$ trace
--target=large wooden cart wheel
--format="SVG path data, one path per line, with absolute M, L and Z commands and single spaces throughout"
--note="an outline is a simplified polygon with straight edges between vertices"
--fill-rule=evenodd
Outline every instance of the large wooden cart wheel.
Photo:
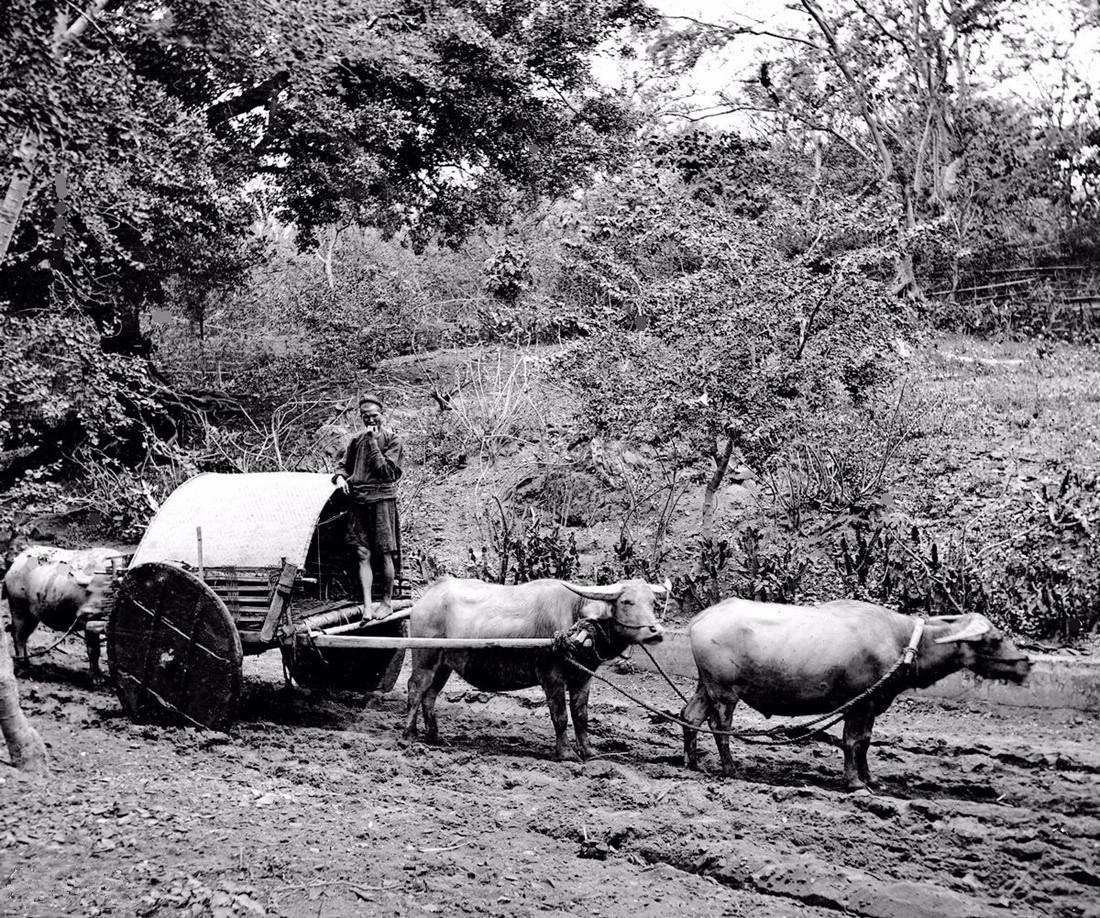
M 235 717 L 241 690 L 242 645 L 234 622 L 221 599 L 196 576 L 171 564 L 150 562 L 128 570 L 118 584 L 114 605 L 107 624 L 108 664 L 120 700 L 129 717 L 138 722 L 155 721 L 225 730 Z
M 284 660 L 291 675 L 298 684 L 307 688 L 327 687 L 360 692 L 377 691 L 390 691 L 395 685 L 404 661 L 405 649 L 315 648 L 300 640 L 298 646 L 283 647 Z M 403 620 L 365 628 L 360 633 L 374 636 L 407 636 L 407 622 Z

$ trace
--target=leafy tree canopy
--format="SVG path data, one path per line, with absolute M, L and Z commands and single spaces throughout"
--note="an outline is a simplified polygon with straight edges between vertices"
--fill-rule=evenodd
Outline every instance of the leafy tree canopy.
M 573 350 L 569 367 L 583 382 L 586 415 L 597 430 L 663 446 L 687 462 L 716 453 L 729 437 L 751 462 L 763 462 L 787 444 L 803 418 L 815 412 L 858 403 L 890 374 L 889 338 L 899 319 L 887 287 L 891 259 L 880 243 L 891 234 L 876 197 L 843 196 L 827 189 L 806 197 L 794 194 L 798 165 L 735 138 L 703 134 L 660 143 L 664 168 L 645 163 L 592 200 L 573 247 L 573 292 L 606 318 L 603 331 Z
M 743 48 L 742 69 L 719 93 L 716 106 L 690 115 L 697 118 L 736 115 L 771 137 L 795 139 L 806 146 L 843 148 L 870 181 L 879 183 L 897 218 L 898 287 L 917 294 L 948 257 L 955 274 L 974 254 L 1015 246 L 1094 250 L 1097 233 L 1095 210 L 1081 205 L 1095 190 L 1092 146 L 1097 126 L 1095 92 L 1087 72 L 1089 31 L 1090 4 L 1047 4 L 1024 0 L 867 0 L 853 4 L 831 0 L 798 0 L 774 24 L 733 11 L 714 23 L 687 16 L 669 16 L 670 28 L 652 45 L 656 60 L 678 72 L 696 66 L 707 52 L 729 46 Z M 1020 94 L 1014 87 L 1025 85 L 1044 91 Z
M 137 309 L 165 300 L 170 286 L 194 299 L 234 284 L 251 261 L 246 238 L 257 203 L 246 191 L 263 187 L 264 212 L 297 225 L 301 246 L 312 246 L 319 226 L 356 222 L 393 232 L 408 227 L 416 244 L 433 235 L 456 241 L 475 223 L 501 219 L 518 205 L 565 191 L 616 159 L 631 121 L 627 109 L 597 88 L 588 69 L 591 53 L 618 29 L 647 24 L 649 14 L 636 0 L 417 2 L 226 0 L 97 0 L 78 39 L 61 41 L 78 17 L 74 4 L 42 0 L 13 0 L 0 11 L 0 141 L 19 169 L 21 144 L 35 140 L 34 180 L 0 276 L 0 300 L 25 308 L 61 298 L 87 308 L 105 331 L 121 323 L 124 347 L 134 345 Z

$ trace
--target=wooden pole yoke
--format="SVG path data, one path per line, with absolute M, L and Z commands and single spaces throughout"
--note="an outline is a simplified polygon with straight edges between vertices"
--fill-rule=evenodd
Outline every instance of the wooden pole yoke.
M 380 636 L 339 635 L 317 632 L 295 634 L 295 639 L 300 645 L 324 648 L 397 649 L 532 649 L 547 650 L 554 644 L 554 638 L 448 638 Z

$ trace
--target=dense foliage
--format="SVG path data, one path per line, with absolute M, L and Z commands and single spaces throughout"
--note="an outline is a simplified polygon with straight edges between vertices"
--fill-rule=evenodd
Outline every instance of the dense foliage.
M 858 197 L 828 200 L 822 195 L 800 200 L 792 191 L 800 176 L 797 167 L 776 157 L 774 150 L 727 145 L 702 152 L 690 134 L 667 169 L 643 164 L 594 197 L 574 237 L 569 269 L 570 289 L 603 324 L 597 333 L 571 352 L 568 361 L 581 382 L 587 416 L 596 431 L 680 450 L 688 460 L 712 454 L 717 439 L 731 436 L 748 461 L 759 465 L 792 438 L 802 418 L 840 404 L 857 404 L 889 375 L 889 337 L 898 317 L 885 285 L 875 217 Z
M 933 415 L 894 375 L 928 327 L 1092 341 L 1100 325 L 1081 304 L 1098 283 L 1100 138 L 1094 93 L 1025 0 L 798 2 L 792 28 L 655 15 L 636 0 L 354 0 L 167 0 L 89 0 L 85 7 L 55 0 L 14 0 L 0 8 L 0 180 L 6 194 L 0 216 L 0 525 L 50 511 L 96 507 L 112 537 L 136 538 L 161 496 L 196 470 L 320 469 L 339 445 L 356 391 L 381 380 L 410 425 L 411 489 L 455 478 L 476 497 L 485 550 L 458 560 L 486 578 L 585 576 L 594 546 L 576 528 L 607 536 L 590 572 L 600 579 L 673 576 L 686 610 L 731 594 L 799 602 L 847 593 L 924 611 L 983 610 L 1021 634 L 1075 636 L 1098 620 L 1096 480 L 1076 471 L 981 508 L 996 525 L 961 528 L 903 472 Z M 743 78 L 723 90 L 718 111 L 687 110 L 667 86 L 748 38 Z M 621 92 L 593 76 L 592 61 L 616 51 L 645 73 Z M 1057 90 L 1041 98 L 998 89 L 1026 72 Z M 1071 4 L 1067 42 L 1090 29 Z M 736 116 L 723 126 L 697 127 L 715 113 Z
M 313 247 L 320 229 L 331 224 L 374 225 L 391 233 L 408 226 L 417 245 L 434 235 L 457 241 L 476 223 L 498 221 L 544 196 L 566 192 L 615 159 L 616 146 L 630 122 L 627 110 L 599 89 L 588 70 L 591 52 L 617 29 L 648 21 L 640 4 L 589 0 L 561 3 L 455 3 L 181 2 L 93 4 L 94 19 L 76 38 L 64 38 L 78 20 L 69 4 L 20 0 L 0 12 L 0 140 L 6 150 L 18 150 L 13 169 L 34 169 L 25 212 L 12 215 L 16 234 L 0 274 L 0 299 L 20 309 L 75 301 L 125 350 L 140 347 L 137 312 L 176 291 L 175 302 L 198 316 L 209 299 L 240 281 L 253 253 L 246 238 L 256 211 L 295 225 L 300 246 Z
M 665 64 L 683 70 L 705 66 L 714 50 L 739 49 L 749 75 L 719 90 L 716 103 L 700 117 L 747 116 L 772 137 L 797 138 L 823 161 L 840 155 L 879 188 L 897 234 L 890 245 L 896 259 L 899 287 L 918 297 L 938 288 L 955 289 L 1010 250 L 1018 263 L 1094 254 L 1100 244 L 1096 147 L 1098 120 L 1088 41 L 1096 36 L 1092 4 L 1048 4 L 1023 0 L 952 0 L 948 2 L 869 0 L 857 4 L 800 0 L 778 28 L 734 12 L 713 22 L 678 15 L 655 49 Z M 1005 88 L 1033 83 L 1044 91 L 1023 93 Z

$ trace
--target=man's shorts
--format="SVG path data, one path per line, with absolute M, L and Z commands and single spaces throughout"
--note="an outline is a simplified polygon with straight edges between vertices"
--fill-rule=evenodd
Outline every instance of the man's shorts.
M 399 551 L 397 506 L 395 499 L 385 499 L 365 504 L 352 504 L 348 512 L 347 535 L 348 541 L 351 545 L 381 552 L 395 552 Z

